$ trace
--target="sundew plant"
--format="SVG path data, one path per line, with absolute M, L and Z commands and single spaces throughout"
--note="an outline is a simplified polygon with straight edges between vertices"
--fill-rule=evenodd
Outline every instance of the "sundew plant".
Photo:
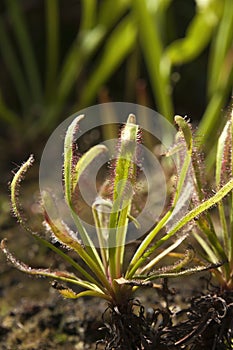
M 210 216 L 207 212 L 198 217 L 197 224 L 194 231 L 194 235 L 200 246 L 200 250 L 206 259 L 210 262 L 214 263 L 220 260 L 225 262 L 223 265 L 212 270 L 213 275 L 217 281 L 221 291 L 233 289 L 233 194 L 232 194 L 218 201 L 216 210 Z M 229 180 L 232 181 L 233 169 L 233 158 L 232 154 L 233 138 L 233 111 L 227 120 L 223 129 L 217 141 L 217 148 L 215 160 L 215 175 L 214 179 L 216 191 L 223 187 Z M 195 179 L 197 194 L 197 201 L 199 202 L 203 200 L 205 191 L 199 177 L 198 168 L 203 165 L 194 161 L 194 166 L 197 171 L 193 173 Z
M 188 123 L 180 116 L 175 116 L 175 121 L 178 127 L 177 139 L 173 149 L 169 153 L 182 151 L 180 158 L 180 169 L 170 205 L 155 224 L 153 228 L 140 240 L 130 258 L 126 257 L 127 246 L 126 241 L 129 222 L 133 222 L 137 228 L 138 222 L 132 215 L 132 204 L 135 196 L 137 177 L 137 158 L 141 156 L 137 149 L 141 139 L 140 135 L 141 131 L 135 116 L 131 114 L 121 129 L 120 133 L 116 158 L 109 173 L 112 189 L 103 199 L 101 191 L 92 205 L 92 212 L 99 244 L 97 248 L 93 242 L 89 233 L 83 225 L 74 203 L 74 199 L 79 180 L 82 175 L 95 158 L 108 150 L 104 145 L 97 145 L 91 148 L 77 159 L 75 143 L 75 136 L 84 116 L 79 116 L 75 118 L 67 130 L 64 142 L 64 162 L 63 169 L 64 197 L 76 227 L 76 232 L 71 231 L 59 215 L 56 205 L 56 199 L 47 191 L 41 193 L 41 203 L 43 210 L 45 227 L 51 234 L 52 238 L 60 243 L 60 247 L 44 239 L 42 235 L 31 231 L 27 226 L 21 213 L 18 192 L 20 183 L 26 172 L 31 166 L 33 162 L 33 155 L 22 165 L 16 173 L 11 183 L 11 199 L 13 211 L 19 222 L 34 235 L 36 239 L 51 249 L 70 265 L 70 271 L 53 271 L 49 269 L 32 268 L 17 260 L 8 250 L 5 238 L 1 243 L 1 247 L 10 262 L 20 270 L 32 275 L 46 276 L 56 281 L 55 286 L 64 297 L 76 299 L 83 296 L 99 297 L 105 299 L 112 307 L 121 310 L 133 299 L 136 290 L 146 287 L 157 288 L 156 279 L 163 277 L 175 277 L 219 266 L 225 262 L 228 257 L 217 244 L 217 239 L 206 226 L 204 230 L 210 239 L 215 239 L 216 244 L 215 255 L 207 249 L 207 243 L 203 246 L 209 254 L 209 263 L 187 265 L 193 260 L 192 251 L 188 250 L 169 266 L 157 267 L 162 259 L 172 253 L 187 237 L 190 231 L 190 223 L 211 207 L 218 203 L 222 221 L 225 222 L 222 212 L 222 200 L 233 189 L 233 179 L 223 182 L 217 174 L 217 192 L 207 199 L 203 199 L 200 191 L 200 201 L 195 205 L 191 204 L 190 210 L 185 212 L 181 217 L 170 226 L 166 225 L 173 214 L 182 192 L 187 177 L 194 171 L 196 175 L 195 180 L 198 186 L 197 167 L 193 167 L 193 147 L 192 134 Z M 70 256 L 63 248 L 74 251 L 77 255 L 77 260 Z M 232 257 L 232 243 L 225 239 L 228 248 L 231 243 L 230 253 Z M 222 152 L 219 146 L 218 154 L 225 154 L 225 147 Z M 198 224 L 205 226 L 205 220 L 200 220 Z M 204 217 L 209 217 L 207 212 Z

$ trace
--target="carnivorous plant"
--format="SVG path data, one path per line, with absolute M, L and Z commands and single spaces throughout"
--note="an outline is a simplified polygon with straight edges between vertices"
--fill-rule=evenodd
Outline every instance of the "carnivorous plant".
M 136 122 L 135 115 L 129 115 L 126 123 L 121 130 L 117 155 L 111 173 L 113 188 L 108 198 L 101 198 L 101 192 L 92 205 L 92 209 L 99 245 L 97 250 L 90 235 L 83 226 L 73 201 L 79 180 L 85 170 L 97 156 L 108 149 L 103 145 L 96 145 L 90 149 L 77 160 L 74 144 L 77 130 L 82 121 L 83 116 L 76 117 L 67 130 L 64 143 L 64 164 L 63 175 L 65 200 L 77 228 L 77 232 L 73 232 L 60 218 L 56 206 L 56 199 L 47 191 L 41 193 L 45 227 L 62 246 L 75 251 L 84 264 L 80 264 L 57 246 L 45 240 L 42 236 L 32 232 L 35 238 L 54 251 L 73 267 L 74 272 L 62 271 L 52 271 L 48 269 L 39 269 L 32 268 L 17 260 L 8 250 L 5 238 L 1 243 L 1 247 L 10 262 L 20 270 L 29 274 L 49 277 L 57 281 L 64 281 L 67 285 L 56 284 L 57 289 L 64 297 L 76 299 L 83 296 L 95 296 L 107 300 L 110 304 L 118 307 L 127 304 L 128 300 L 132 299 L 135 291 L 146 286 L 157 287 L 156 280 L 161 277 L 171 277 L 188 274 L 197 271 L 206 269 L 225 260 L 225 254 L 221 248 L 216 258 L 211 260 L 211 265 L 202 265 L 186 268 L 185 267 L 193 258 L 192 253 L 188 250 L 181 260 L 175 262 L 170 266 L 155 269 L 157 264 L 184 241 L 188 234 L 184 229 L 187 224 L 217 203 L 222 211 L 222 199 L 233 189 L 233 178 L 223 184 L 217 174 L 218 187 L 217 192 L 211 197 L 200 202 L 171 225 L 166 226 L 175 210 L 192 163 L 192 137 L 189 127 L 182 117 L 176 115 L 175 120 L 179 128 L 177 139 L 178 149 L 180 139 L 185 140 L 182 145 L 186 144 L 186 150 L 180 164 L 181 169 L 178 175 L 176 186 L 171 204 L 155 225 L 141 240 L 130 259 L 126 261 L 126 238 L 129 221 L 133 221 L 137 226 L 137 220 L 132 217 L 131 210 L 137 176 L 137 159 L 138 155 L 137 148 L 140 141 L 140 127 Z M 13 212 L 21 224 L 30 231 L 25 222 L 21 213 L 18 196 L 19 185 L 26 172 L 33 162 L 32 154 L 27 161 L 17 171 L 11 183 L 11 199 Z M 72 285 L 81 287 L 82 291 L 77 292 L 71 288 Z M 158 249 L 164 244 L 170 242 L 162 251 Z M 205 225 L 205 221 L 201 221 L 201 225 Z M 232 246 L 230 253 L 232 257 Z M 161 235 L 163 229 L 165 233 Z

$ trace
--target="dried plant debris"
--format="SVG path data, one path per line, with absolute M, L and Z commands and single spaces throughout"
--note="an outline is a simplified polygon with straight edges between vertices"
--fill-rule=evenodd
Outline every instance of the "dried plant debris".
M 161 343 L 167 344 L 167 349 L 179 349 L 196 350 L 200 349 L 207 350 L 225 350 L 232 349 L 233 343 L 233 291 L 226 291 L 221 294 L 209 294 L 191 299 L 190 307 L 182 310 L 173 316 L 173 323 L 176 318 L 177 323 L 163 330 L 163 333 L 161 337 Z
M 121 308 L 115 307 L 114 308 L 110 307 L 106 310 L 103 316 L 103 320 L 105 325 L 106 337 L 104 340 L 97 342 L 97 350 L 99 345 L 105 343 L 105 350 L 119 349 L 120 350 L 143 350 L 162 349 L 164 348 L 159 346 L 160 341 L 159 338 L 162 329 L 170 323 L 170 313 L 166 310 L 155 310 L 151 313 L 146 313 L 144 308 L 138 300 L 133 300 L 124 306 L 122 304 Z

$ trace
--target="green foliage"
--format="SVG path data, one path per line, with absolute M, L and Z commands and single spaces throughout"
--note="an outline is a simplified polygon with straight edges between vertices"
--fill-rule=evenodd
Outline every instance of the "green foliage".
M 198 232 L 195 233 L 195 237 L 204 251 L 207 259 L 211 262 L 215 262 L 221 259 L 225 262 L 223 266 L 213 270 L 213 274 L 217 279 L 220 285 L 224 289 L 233 289 L 233 196 L 231 192 L 229 197 L 218 201 L 217 212 L 211 217 L 207 215 L 203 215 L 198 218 L 197 222 L 202 235 Z M 223 189 L 227 181 L 232 182 L 233 166 L 232 149 L 233 141 L 233 111 L 228 119 L 218 139 L 215 166 L 215 176 L 216 192 L 221 188 Z M 214 223 L 213 218 L 218 218 L 218 226 Z
M 52 271 L 48 269 L 34 269 L 20 262 L 8 251 L 5 239 L 1 244 L 1 248 L 11 262 L 21 271 L 34 275 L 44 276 L 82 287 L 83 291 L 78 294 L 69 287 L 55 283 L 56 288 L 64 296 L 70 298 L 78 298 L 86 295 L 104 298 L 113 305 L 122 305 L 132 298 L 133 294 L 138 288 L 159 286 L 153 282 L 160 277 L 177 277 L 216 267 L 228 271 L 226 265 L 219 267 L 228 258 L 232 256 L 232 244 L 231 240 L 229 254 L 216 244 L 213 251 L 209 256 L 209 263 L 200 262 L 190 265 L 194 259 L 193 249 L 189 248 L 185 253 L 178 253 L 180 259 L 169 266 L 157 267 L 158 263 L 164 258 L 170 255 L 189 235 L 193 219 L 200 217 L 197 221 L 202 227 L 208 219 L 207 210 L 217 203 L 221 207 L 223 198 L 233 190 L 233 179 L 222 182 L 218 174 L 217 191 L 212 197 L 200 201 L 187 212 L 181 213 L 181 217 L 171 225 L 167 225 L 177 209 L 177 204 L 182 204 L 186 181 L 191 173 L 197 186 L 195 179 L 193 152 L 190 127 L 188 123 L 179 116 L 174 117 L 180 129 L 177 136 L 178 147 L 182 152 L 177 152 L 180 159 L 181 170 L 178 174 L 177 184 L 171 205 L 161 217 L 155 226 L 140 242 L 136 250 L 128 260 L 126 256 L 127 249 L 126 242 L 129 220 L 137 221 L 132 216 L 131 209 L 136 189 L 138 152 L 140 126 L 136 124 L 136 119 L 134 115 L 129 115 L 127 122 L 121 129 L 117 157 L 113 165 L 113 171 L 110 175 L 110 180 L 114 188 L 107 193 L 107 198 L 103 198 L 100 192 L 98 197 L 92 206 L 93 214 L 99 245 L 99 250 L 94 244 L 90 234 L 83 225 L 74 201 L 78 180 L 96 157 L 107 150 L 104 146 L 94 146 L 77 161 L 75 155 L 75 135 L 83 116 L 77 116 L 68 128 L 64 143 L 64 197 L 72 215 L 79 236 L 68 228 L 59 215 L 56 205 L 56 200 L 48 191 L 42 192 L 42 204 L 46 228 L 62 247 L 73 250 L 84 264 L 79 264 L 61 249 L 48 242 L 33 232 L 35 237 L 58 254 L 73 267 L 74 272 L 62 271 Z M 20 208 L 18 197 L 18 188 L 23 176 L 32 163 L 32 155 L 16 173 L 11 184 L 11 198 L 13 211 L 21 224 L 26 227 Z M 221 136 L 218 155 L 226 155 L 226 151 L 231 148 L 226 137 Z M 205 232 L 218 243 L 218 237 L 207 227 Z M 228 125 L 223 135 L 227 134 L 227 130 L 233 130 Z M 205 242 L 203 248 L 208 247 Z M 212 251 L 210 246 L 207 250 Z
M 184 38 L 173 38 L 171 43 L 168 33 L 170 29 L 174 34 L 179 26 L 171 10 L 174 3 L 170 0 L 118 0 L 114 2 L 114 11 L 112 11 L 112 1 L 83 0 L 79 3 L 80 15 L 80 22 L 75 37 L 65 53 L 61 46 L 62 38 L 61 3 L 57 0 L 45 1 L 45 19 L 42 23 L 45 34 L 45 46 L 39 56 L 36 52 L 33 42 L 34 38 L 30 30 L 30 23 L 25 14 L 24 1 L 10 0 L 5 2 L 5 11 L 0 20 L 0 52 L 13 85 L 13 100 L 17 100 L 15 107 L 7 96 L 3 84 L 0 93 L 0 117 L 2 122 L 19 131 L 26 130 L 25 137 L 34 140 L 36 136 L 53 129 L 64 111 L 69 114 L 74 110 L 79 110 L 95 102 L 103 85 L 108 84 L 121 65 L 128 67 L 125 80 L 127 89 L 128 80 L 135 83 L 141 74 L 143 55 L 155 103 L 159 112 L 171 121 L 173 114 L 173 100 L 172 75 L 178 66 L 189 64 L 199 57 L 208 46 L 210 46 L 206 92 L 206 108 L 198 131 L 203 143 L 208 144 L 210 134 L 213 135 L 218 127 L 218 117 L 222 109 L 226 104 L 232 88 L 233 76 L 232 52 L 233 32 L 233 5 L 231 0 L 209 0 L 204 2 L 196 0 L 195 14 L 189 23 Z M 75 86 L 79 89 L 77 99 L 72 96 L 76 95 Z M 83 84 L 83 71 L 86 77 Z M 140 95 L 138 100 L 144 98 Z M 181 80 L 186 78 L 181 75 Z

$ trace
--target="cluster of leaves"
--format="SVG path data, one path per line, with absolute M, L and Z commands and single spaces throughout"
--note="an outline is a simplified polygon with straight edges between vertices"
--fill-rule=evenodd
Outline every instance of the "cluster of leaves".
M 188 26 L 184 38 L 175 40 L 165 36 L 169 31 L 175 33 L 178 26 L 172 27 L 175 19 L 170 21 L 172 0 L 116 0 L 112 12 L 112 1 L 82 0 L 76 9 L 80 11 L 80 24 L 74 39 L 67 51 L 63 53 L 60 46 L 63 29 L 61 22 L 61 2 L 57 0 L 45 1 L 44 26 L 46 47 L 44 51 L 45 63 L 43 67 L 39 61 L 33 43 L 30 30 L 30 22 L 26 19 L 24 6 L 28 2 L 12 0 L 6 0 L 5 10 L 0 19 L 0 51 L 14 88 L 17 108 L 13 107 L 3 87 L 0 96 L 0 119 L 18 130 L 28 130 L 24 136 L 33 138 L 42 131 L 51 129 L 57 124 L 57 120 L 66 106 L 70 105 L 69 114 L 93 103 L 103 85 L 107 83 L 122 63 L 126 62 L 127 68 L 125 82 L 131 92 L 136 87 L 131 85 L 133 81 L 136 86 L 143 54 L 157 108 L 159 112 L 171 121 L 173 110 L 171 78 L 175 67 L 186 64 L 196 59 L 210 43 L 207 84 L 207 107 L 200 125 L 199 133 L 203 138 L 203 142 L 208 142 L 208 135 L 217 129 L 219 113 L 224 106 L 231 90 L 233 78 L 232 51 L 233 5 L 231 0 L 211 0 L 205 1 L 195 0 L 195 14 Z M 70 96 L 75 93 L 74 88 L 77 83 L 80 87 L 78 102 L 70 101 Z M 86 75 L 85 85 L 81 83 L 83 70 Z M 144 104 L 142 95 L 137 102 Z M 96 61 L 93 67 L 93 57 Z
M 206 213 L 206 214 L 198 218 L 197 223 L 196 232 L 193 233 L 195 237 L 204 251 L 205 258 L 211 262 L 216 262 L 220 260 L 224 261 L 225 263 L 217 269 L 213 269 L 213 274 L 217 279 L 220 286 L 224 289 L 228 289 L 232 290 L 233 286 L 233 194 L 232 194 L 226 198 L 219 201 L 217 206 L 218 210 L 212 217 Z M 227 121 L 223 130 L 218 140 L 217 145 L 215 175 L 216 192 L 228 181 L 232 181 L 233 175 L 233 160 L 232 156 L 233 140 L 233 111 L 231 117 Z M 199 195 L 198 197 L 199 201 L 202 201 L 204 196 L 198 172 L 196 170 L 196 182 Z M 194 167 L 198 170 L 198 164 Z M 199 234 L 201 230 L 202 235 Z M 213 220 L 215 217 L 215 223 Z
M 224 165 L 230 148 L 228 137 L 232 127 L 231 120 L 227 123 L 219 142 L 217 170 L 217 192 L 206 200 L 204 197 L 198 165 L 195 161 L 193 142 L 190 125 L 180 116 L 174 117 L 179 129 L 174 147 L 169 153 L 176 152 L 179 160 L 179 168 L 176 186 L 170 206 L 151 230 L 141 240 L 136 250 L 128 260 L 126 256 L 126 239 L 129 221 L 133 221 L 137 226 L 137 220 L 131 216 L 131 210 L 134 194 L 136 190 L 138 147 L 140 128 L 134 115 L 129 115 L 128 120 L 121 130 L 116 160 L 113 165 L 113 170 L 110 175 L 113 188 L 109 194 L 109 198 L 101 198 L 101 191 L 93 204 L 92 209 L 99 246 L 98 250 L 83 224 L 75 207 L 74 198 L 80 178 L 95 158 L 108 150 L 104 145 L 97 145 L 91 148 L 77 160 L 74 144 L 78 127 L 82 120 L 83 116 L 76 117 L 68 128 L 64 143 L 64 198 L 77 229 L 77 233 L 70 230 L 60 216 L 56 207 L 56 199 L 47 191 L 42 192 L 42 204 L 46 227 L 52 235 L 62 246 L 75 251 L 84 264 L 80 264 L 59 248 L 32 232 L 36 238 L 54 251 L 70 264 L 76 272 L 60 271 L 52 271 L 48 269 L 33 269 L 20 262 L 8 251 L 5 239 L 1 244 L 1 248 L 11 262 L 22 271 L 34 275 L 46 276 L 56 280 L 82 287 L 83 291 L 78 293 L 69 287 L 56 283 L 55 286 L 63 296 L 75 299 L 85 295 L 98 297 L 106 299 L 110 304 L 120 306 L 128 303 L 135 291 L 146 286 L 154 288 L 160 287 L 154 282 L 161 277 L 177 277 L 212 268 L 215 274 L 223 277 L 222 271 L 225 271 L 227 282 L 231 277 L 231 283 L 228 287 L 232 286 L 232 258 L 231 239 L 224 230 L 225 247 L 229 252 L 228 257 L 211 225 L 207 210 L 218 203 L 222 224 L 226 221 L 223 215 L 222 199 L 233 189 L 233 177 L 223 183 L 219 173 Z M 188 236 L 194 218 L 212 244 L 210 248 L 204 240 L 195 235 L 208 254 L 209 263 L 199 262 L 194 265 L 189 266 L 194 257 L 191 248 L 183 254 L 173 255 L 180 258 L 172 264 L 161 268 L 157 267 L 158 263 L 165 257 L 170 255 Z M 26 226 L 20 210 L 18 195 L 18 188 L 23 176 L 31 165 L 33 160 L 32 155 L 16 173 L 11 184 L 11 200 L 14 213 L 22 225 Z M 195 189 L 191 207 L 188 211 L 176 210 L 183 207 L 190 178 Z M 231 263 L 218 267 L 228 260 L 230 253 Z

